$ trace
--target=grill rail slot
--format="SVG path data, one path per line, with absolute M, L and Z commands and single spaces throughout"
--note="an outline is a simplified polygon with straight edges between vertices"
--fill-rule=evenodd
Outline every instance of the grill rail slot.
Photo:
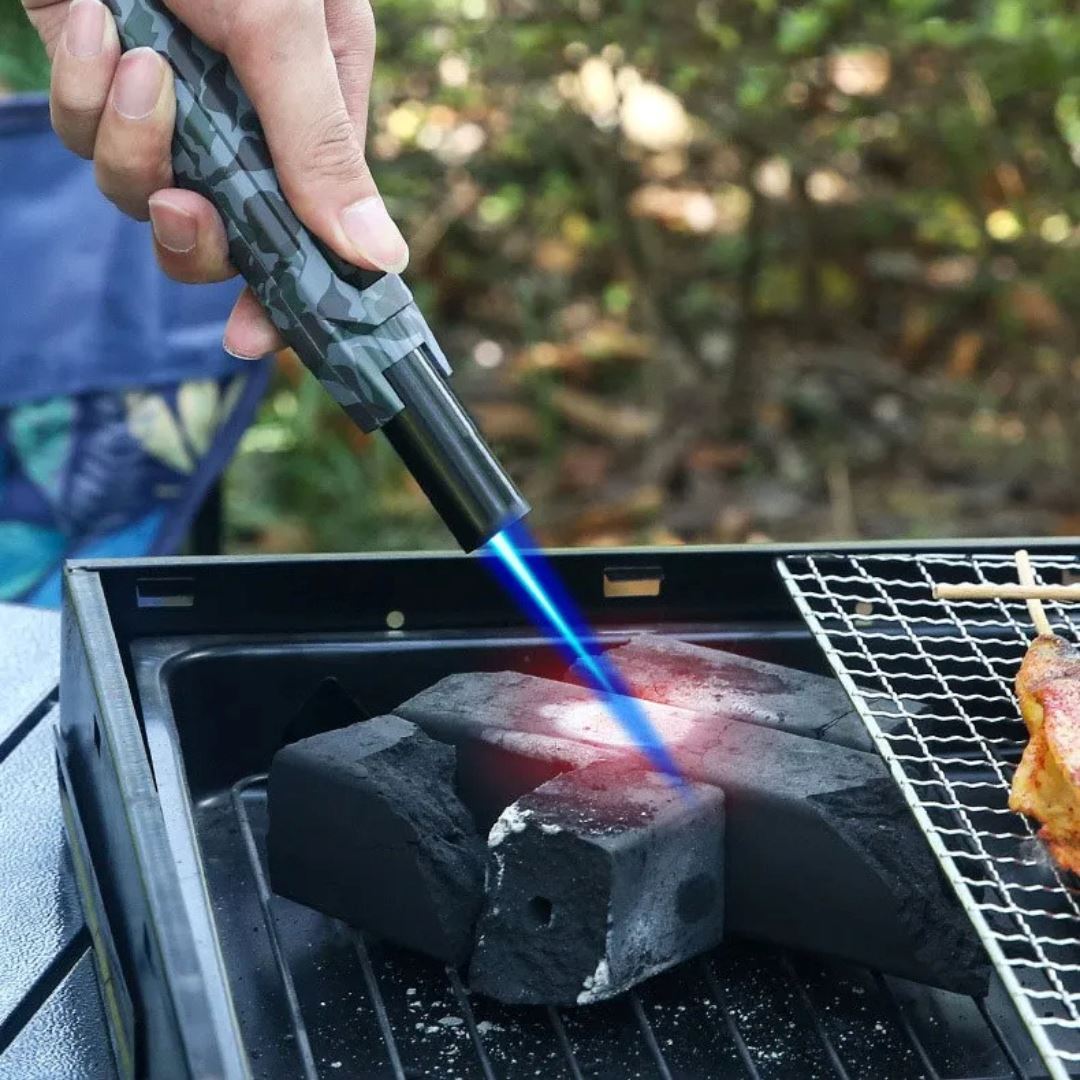
M 1027 740 L 1012 685 L 1033 632 L 1024 600 L 940 601 L 932 598 L 935 585 L 968 582 L 991 584 L 1016 583 L 1015 561 L 1004 554 L 863 553 L 855 554 L 794 554 L 778 559 L 777 568 L 799 610 L 855 705 L 969 916 L 1050 1073 L 1056 1079 L 1080 1075 L 1080 882 L 1051 863 L 1030 821 L 1008 810 L 1009 787 Z M 1068 583 L 1080 570 L 1080 558 L 1044 555 L 1031 559 L 1039 584 Z M 1045 606 L 1055 632 L 1073 641 L 1080 639 L 1080 607 L 1050 601 Z

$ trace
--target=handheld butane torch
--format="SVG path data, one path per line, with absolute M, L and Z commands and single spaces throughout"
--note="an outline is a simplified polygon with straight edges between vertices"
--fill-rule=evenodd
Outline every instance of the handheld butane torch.
M 176 77 L 177 118 L 173 146 L 173 167 L 177 185 L 196 191 L 212 201 L 224 220 L 231 260 L 254 291 L 283 337 L 322 385 L 365 432 L 382 429 L 464 551 L 472 551 L 527 514 L 530 508 L 508 477 L 448 384 L 449 365 L 401 277 L 357 268 L 341 260 L 300 222 L 282 193 L 255 110 L 226 59 L 200 41 L 156 0 L 107 0 L 125 49 L 150 46 L 170 62 Z
M 255 110 L 226 59 L 200 41 L 156 0 L 104 0 L 115 16 L 124 48 L 149 46 L 170 61 L 176 77 L 177 118 L 173 146 L 173 166 L 176 182 L 209 198 L 224 218 L 231 260 L 251 287 L 279 331 L 326 390 L 364 431 L 383 430 L 458 542 L 467 553 L 486 544 L 540 619 L 556 631 L 570 655 L 584 663 L 596 690 L 608 700 L 613 717 L 658 770 L 682 785 L 681 775 L 659 732 L 602 655 L 594 655 L 586 646 L 568 603 L 557 604 L 523 553 L 511 527 L 529 512 L 529 507 L 499 463 L 448 384 L 449 365 L 406 286 L 397 275 L 363 270 L 347 264 L 304 227 L 283 196 Z

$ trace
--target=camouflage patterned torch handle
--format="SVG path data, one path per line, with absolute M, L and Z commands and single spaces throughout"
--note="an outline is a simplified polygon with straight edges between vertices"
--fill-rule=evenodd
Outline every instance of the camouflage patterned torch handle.
M 213 202 L 225 221 L 231 258 L 269 313 L 272 320 L 309 369 L 362 429 L 369 431 L 381 426 L 402 410 L 403 401 L 385 377 L 386 369 L 414 350 L 424 348 L 446 375 L 450 369 L 407 287 L 397 275 L 360 270 L 341 261 L 303 226 L 283 196 L 256 113 L 226 59 L 196 38 L 156 0 L 105 0 L 116 18 L 124 48 L 150 46 L 170 61 L 176 76 L 177 120 L 173 148 L 173 166 L 177 184 L 203 194 Z

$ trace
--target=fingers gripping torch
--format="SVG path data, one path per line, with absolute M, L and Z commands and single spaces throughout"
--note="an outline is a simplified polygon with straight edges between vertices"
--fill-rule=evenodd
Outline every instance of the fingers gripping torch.
M 400 276 L 359 269 L 344 262 L 301 224 L 282 193 L 255 110 L 226 59 L 196 38 L 157 0 L 105 0 L 117 22 L 124 48 L 149 46 L 169 60 L 176 76 L 177 119 L 173 147 L 173 167 L 177 184 L 200 193 L 214 203 L 224 220 L 231 260 L 254 291 L 282 335 L 321 384 L 364 432 L 382 429 L 462 548 L 470 552 L 528 513 L 529 508 L 449 386 L 450 367 Z

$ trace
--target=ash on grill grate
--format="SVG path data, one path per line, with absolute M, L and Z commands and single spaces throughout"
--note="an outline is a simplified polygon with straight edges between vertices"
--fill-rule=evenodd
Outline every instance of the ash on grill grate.
M 885 981 L 835 963 L 795 959 L 791 968 L 780 951 L 729 942 L 719 952 L 656 977 L 624 997 L 589 1008 L 563 1010 L 501 1005 L 481 996 L 463 995 L 443 965 L 404 950 L 367 940 L 317 912 L 268 893 L 262 905 L 252 879 L 265 881 L 265 777 L 251 777 L 238 784 L 234 795 L 202 802 L 194 808 L 200 843 L 207 856 L 207 880 L 241 1026 L 255 1077 L 376 1077 L 489 1080 L 621 1080 L 677 1076 L 685 1080 L 882 1080 L 923 1080 L 927 1077 L 1004 1080 L 1014 1076 L 970 1000 L 910 985 L 898 1002 Z M 826 1038 L 840 1059 L 840 1069 L 830 1064 Z M 802 1004 L 800 986 L 813 1003 Z
M 945 602 L 933 599 L 934 585 L 974 581 L 990 584 L 1015 583 L 1015 563 L 1010 556 L 950 552 L 925 554 L 801 555 L 783 559 L 779 570 L 799 608 L 859 710 L 964 905 L 1053 1077 L 1066 1077 L 1080 1065 L 1080 911 L 1075 879 L 1053 867 L 1026 820 L 1008 809 L 1009 786 L 1027 739 L 1013 692 L 1013 682 L 1033 632 L 1023 601 Z M 1044 555 L 1032 559 L 1042 583 L 1056 583 L 1080 570 L 1076 556 Z M 1080 620 L 1080 609 L 1050 603 L 1056 631 L 1075 641 Z M 900 711 L 904 725 L 890 729 L 881 719 Z

